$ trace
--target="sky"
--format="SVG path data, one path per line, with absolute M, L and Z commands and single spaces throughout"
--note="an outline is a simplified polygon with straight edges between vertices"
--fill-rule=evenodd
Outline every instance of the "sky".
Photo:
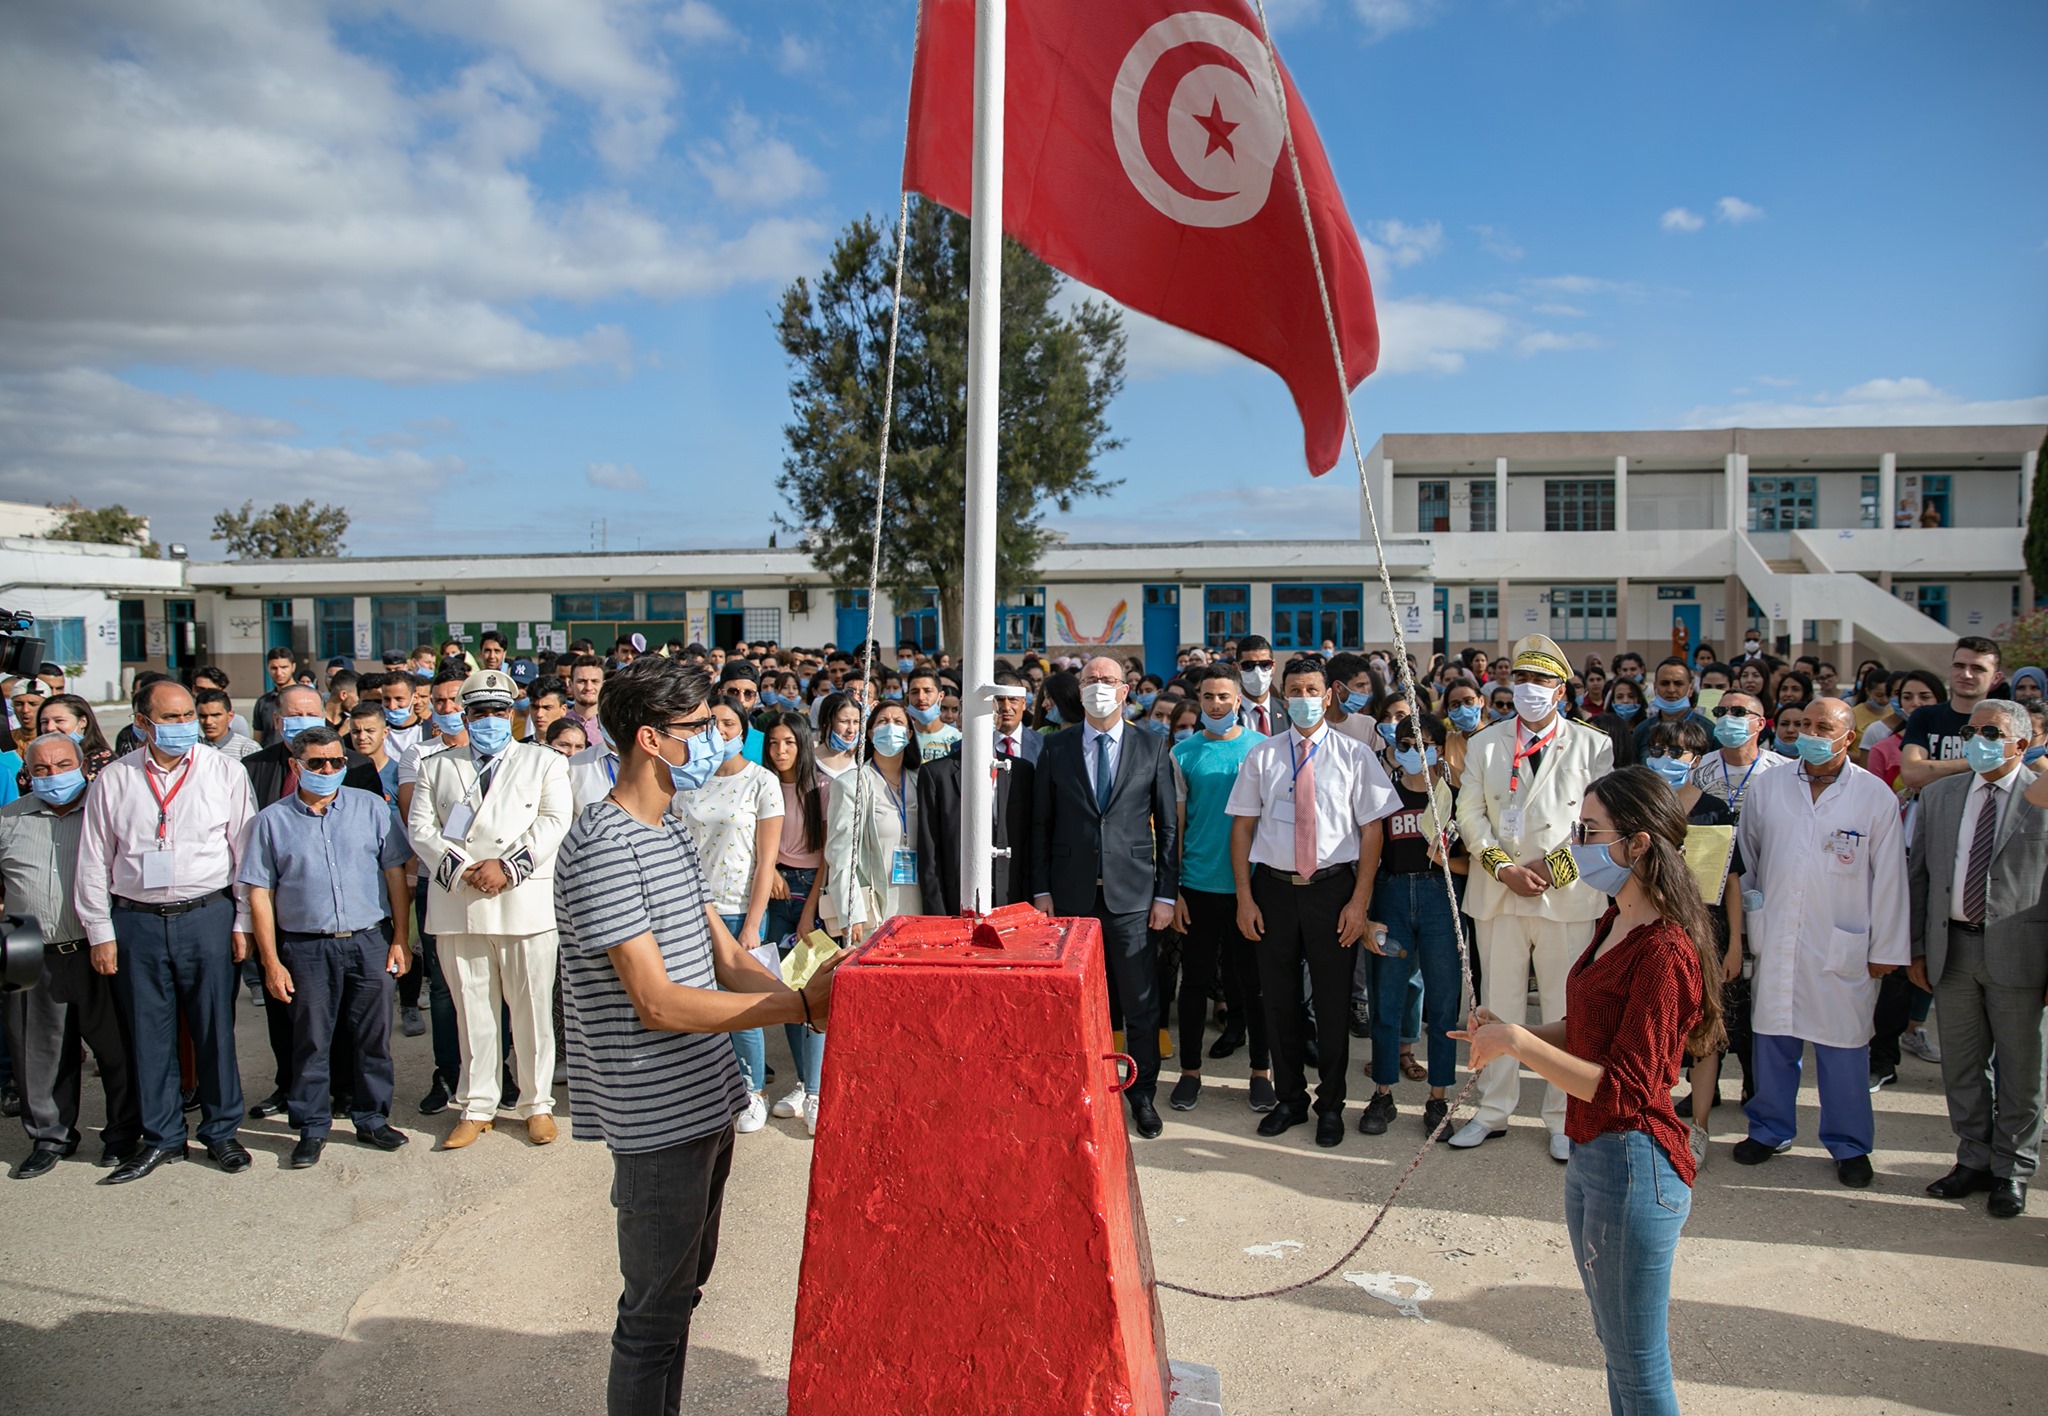
M 0 9 L 0 499 L 123 504 L 206 560 L 214 511 L 311 497 L 350 509 L 350 554 L 510 553 L 765 544 L 777 510 L 789 373 L 770 323 L 782 288 L 821 262 L 848 221 L 895 211 L 914 20 L 911 0 L 70 0 Z M 2048 421 L 2048 160 L 2039 69 L 2048 9 L 2036 1 L 1805 0 L 1691 5 L 1644 0 L 1268 0 L 1281 52 L 1327 147 L 1376 284 L 1383 360 L 1352 401 L 1365 444 L 1384 432 Z M 1122 447 L 1101 460 L 1116 489 L 1046 523 L 1080 541 L 1352 535 L 1358 522 L 1355 468 L 1308 477 L 1296 414 L 1277 376 L 1217 347 L 1134 316 L 1129 382 L 1109 413 Z

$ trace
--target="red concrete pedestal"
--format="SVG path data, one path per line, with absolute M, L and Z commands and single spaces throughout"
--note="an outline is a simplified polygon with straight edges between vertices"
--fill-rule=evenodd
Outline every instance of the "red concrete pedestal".
M 1023 905 L 975 920 L 925 917 L 892 919 L 836 976 L 809 1199 L 789 1390 L 791 1416 L 897 1416 L 928 1412 L 1165 1416 L 1169 1385 L 1165 1345 L 1108 1020 L 1099 925 L 1091 919 L 1048 920 Z

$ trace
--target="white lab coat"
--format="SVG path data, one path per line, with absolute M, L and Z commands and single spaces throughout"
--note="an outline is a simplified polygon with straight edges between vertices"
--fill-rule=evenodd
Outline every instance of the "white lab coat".
M 1880 983 L 1868 974 L 1870 964 L 1907 965 L 1910 961 L 1908 878 L 1897 798 L 1876 776 L 1851 764 L 1814 802 L 1805 772 L 1796 767 L 1760 774 L 1747 789 L 1738 835 L 1747 872 L 1744 884 L 1764 897 L 1760 911 L 1745 912 L 1745 931 L 1755 958 L 1752 1025 L 1757 1034 L 1797 1037 L 1821 1045 L 1850 1048 L 1867 1045 L 1874 1033 L 1873 1016 Z

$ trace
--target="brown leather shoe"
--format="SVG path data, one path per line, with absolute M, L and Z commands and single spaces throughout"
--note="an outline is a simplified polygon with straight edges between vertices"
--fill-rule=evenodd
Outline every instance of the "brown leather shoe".
M 557 1139 L 558 1129 L 550 1113 L 535 1113 L 526 1120 L 526 1127 L 529 1143 L 536 1145 L 545 1145 Z
M 490 1119 L 480 1119 L 462 1118 L 443 1141 L 442 1149 L 458 1149 L 472 1145 L 481 1135 L 494 1129 L 494 1121 Z

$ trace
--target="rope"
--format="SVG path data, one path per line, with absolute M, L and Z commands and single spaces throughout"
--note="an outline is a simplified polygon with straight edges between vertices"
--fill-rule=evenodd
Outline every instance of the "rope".
M 1395 639 L 1395 663 L 1403 691 L 1413 711 L 1419 711 L 1420 699 L 1399 617 L 1396 613 L 1390 573 L 1368 471 L 1351 406 L 1342 348 L 1287 106 L 1287 98 L 1263 0 L 1251 0 L 1259 17 L 1269 77 L 1281 112 L 1284 141 L 1309 248 L 1332 356 L 1349 443 L 1355 460 L 1386 607 Z M 1193 1296 L 1231 1303 L 1284 1295 L 1318 1283 L 1336 1272 L 1365 1246 L 1441 1134 L 1448 1132 L 1453 1117 L 1481 1079 L 1475 1072 L 1450 1102 L 1444 1121 L 1431 1133 L 1357 1241 L 1336 1262 L 1314 1276 L 1284 1287 L 1247 1294 L 1224 1294 L 1161 1281 L 1156 1286 Z M 1472 992 L 1469 957 L 1446 847 L 1439 862 L 1449 903 L 1460 969 L 1461 999 Z M 1444 838 L 1433 783 L 1427 793 L 1429 821 L 1434 839 Z

